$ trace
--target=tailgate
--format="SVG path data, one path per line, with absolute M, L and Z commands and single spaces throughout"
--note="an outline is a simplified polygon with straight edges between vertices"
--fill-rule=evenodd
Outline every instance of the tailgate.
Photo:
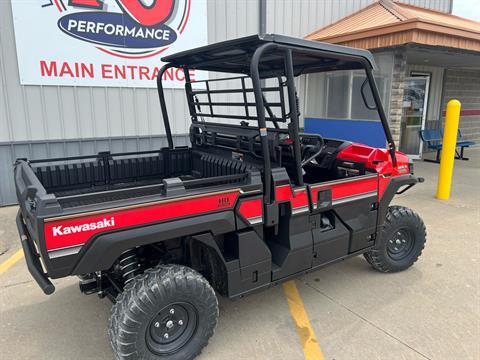
M 44 188 L 27 161 L 23 160 L 17 160 L 14 166 L 14 178 L 17 197 L 21 213 L 29 235 L 35 241 L 38 247 L 39 234 L 38 231 L 37 206 L 41 197 L 44 198 L 47 194 Z
M 14 166 L 14 178 L 17 198 L 20 207 L 16 219 L 16 223 L 29 272 L 46 295 L 50 294 L 54 292 L 55 288 L 48 278 L 42 267 L 40 259 L 39 249 L 41 249 L 40 243 L 39 224 L 42 221 L 37 218 L 37 205 L 42 197 L 47 195 L 44 188 L 29 165 L 27 161 L 23 160 L 17 160 Z

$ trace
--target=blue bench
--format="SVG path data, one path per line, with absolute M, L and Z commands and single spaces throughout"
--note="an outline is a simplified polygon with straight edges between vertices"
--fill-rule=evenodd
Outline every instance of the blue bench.
M 423 159 L 426 161 L 440 162 L 440 153 L 442 149 L 443 135 L 443 131 L 440 129 L 426 129 L 420 131 L 419 134 L 422 141 L 426 144 L 428 148 L 437 151 L 435 160 Z M 469 147 L 475 145 L 475 141 L 463 140 L 461 132 L 459 128 L 457 137 L 456 148 L 461 148 L 459 153 L 458 149 L 456 149 L 456 159 L 468 160 L 470 159 L 464 156 L 464 148 Z

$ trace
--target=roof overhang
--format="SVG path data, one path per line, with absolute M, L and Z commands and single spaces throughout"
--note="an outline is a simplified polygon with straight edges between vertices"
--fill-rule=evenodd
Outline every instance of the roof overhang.
M 390 1 L 381 0 L 333 24 L 308 35 L 307 39 L 320 41 L 367 49 L 383 48 L 413 43 L 425 45 L 460 49 L 480 52 L 480 23 L 450 15 L 407 5 L 394 3 Z M 381 16 L 382 11 L 391 18 L 377 21 L 383 25 L 374 26 L 362 24 L 362 20 L 370 11 L 372 15 Z
M 409 44 L 404 46 L 406 57 L 409 64 L 425 65 L 436 66 L 449 69 L 480 70 L 480 52 L 449 48 L 428 46 L 416 44 Z

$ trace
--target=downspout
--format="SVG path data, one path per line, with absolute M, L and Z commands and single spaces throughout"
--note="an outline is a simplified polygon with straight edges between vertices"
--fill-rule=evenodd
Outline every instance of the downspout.
M 266 34 L 266 0 L 259 0 L 259 34 L 262 35 Z

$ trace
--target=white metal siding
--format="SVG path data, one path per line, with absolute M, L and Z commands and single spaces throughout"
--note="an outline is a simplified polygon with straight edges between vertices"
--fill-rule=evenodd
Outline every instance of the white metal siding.
M 10 1 L 0 1 L 0 77 L 2 85 L 0 107 L 0 142 L 9 142 L 39 140 L 99 138 L 114 136 L 141 136 L 158 135 L 164 133 L 156 89 L 46 86 L 20 86 L 16 55 L 11 6 Z M 246 0 L 238 1 L 208 0 L 208 24 L 209 42 L 215 42 L 256 33 L 258 32 L 258 2 Z M 189 124 L 189 119 L 184 91 L 171 89 L 166 91 L 167 104 L 172 122 L 172 131 L 176 133 L 187 133 Z
M 377 0 L 267 0 L 267 32 L 284 34 L 301 37 L 351 14 L 376 1 Z M 450 8 L 452 0 L 404 0 L 400 2 L 445 12 L 450 12 Z
M 404 0 L 400 1 L 402 2 L 416 6 L 427 8 L 431 9 L 448 13 L 451 13 L 453 0 Z

